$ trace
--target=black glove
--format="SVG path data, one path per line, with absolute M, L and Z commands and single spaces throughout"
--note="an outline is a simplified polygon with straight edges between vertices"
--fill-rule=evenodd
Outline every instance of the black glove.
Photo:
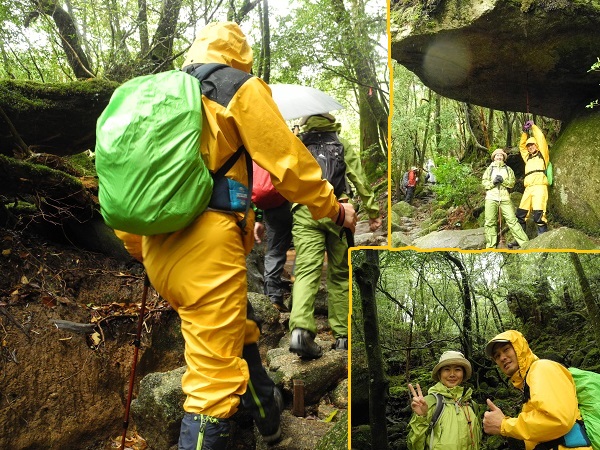
M 496 175 L 493 181 L 493 183 L 495 186 L 500 185 L 503 181 L 503 177 L 500 175 Z

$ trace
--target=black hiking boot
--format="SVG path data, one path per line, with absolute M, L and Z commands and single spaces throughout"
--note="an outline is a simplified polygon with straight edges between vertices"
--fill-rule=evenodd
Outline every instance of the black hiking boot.
M 263 441 L 268 444 L 273 444 L 280 440 L 281 436 L 280 417 L 284 407 L 284 403 L 282 394 L 279 388 L 275 387 L 273 392 L 274 396 L 273 403 L 270 407 L 265 407 L 264 412 L 265 412 L 264 417 L 258 417 L 254 414 L 254 421 L 257 428 L 262 437 Z
M 346 337 L 339 337 L 341 338 L 337 338 L 334 345 L 334 349 L 338 351 L 347 351 L 348 349 L 348 338 Z
M 510 249 L 518 249 L 520 247 L 517 241 L 514 241 L 509 243 L 508 242 L 507 247 Z
M 548 231 L 548 228 L 546 224 L 542 225 L 538 225 L 537 230 L 538 236 Z
M 213 417 L 200 414 L 185 413 L 181 425 L 178 447 L 178 450 L 225 450 L 228 442 L 230 429 L 230 423 L 228 419 L 220 419 Z
M 284 405 L 281 391 L 277 388 L 272 380 L 267 373 L 262 363 L 258 346 L 255 342 L 254 344 L 245 345 L 243 351 L 243 358 L 247 362 L 250 373 L 250 377 L 246 391 L 241 397 L 242 406 L 249 411 L 259 432 L 266 443 L 274 443 L 279 440 L 281 435 L 280 418 Z
M 314 342 L 315 335 L 309 331 L 301 328 L 297 328 L 292 331 L 291 335 L 289 351 L 296 354 L 302 358 L 307 359 L 316 359 L 322 357 L 322 350 L 320 346 Z

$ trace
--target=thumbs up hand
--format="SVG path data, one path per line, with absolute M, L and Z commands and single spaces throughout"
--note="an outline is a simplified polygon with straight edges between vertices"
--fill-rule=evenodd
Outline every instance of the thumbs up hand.
M 484 413 L 483 424 L 484 430 L 487 434 L 494 435 L 500 435 L 502 421 L 505 416 L 501 409 L 496 406 L 490 399 L 487 399 L 487 403 L 489 410 Z

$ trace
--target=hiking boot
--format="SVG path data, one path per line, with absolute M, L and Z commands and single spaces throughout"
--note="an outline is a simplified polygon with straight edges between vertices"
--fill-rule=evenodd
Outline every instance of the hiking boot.
M 538 236 L 548 231 L 548 229 L 547 225 L 538 225 L 537 230 Z
M 254 417 L 254 421 L 257 428 L 262 437 L 263 441 L 269 444 L 272 444 L 280 440 L 281 436 L 280 417 L 284 407 L 283 397 L 281 391 L 278 387 L 275 387 L 273 393 L 273 405 L 269 408 L 265 408 L 265 417 Z
M 508 243 L 507 246 L 510 249 L 518 249 L 519 247 L 519 245 L 517 241 L 515 241 Z
M 178 447 L 178 450 L 225 450 L 227 446 L 230 429 L 230 421 L 227 419 L 220 419 L 213 417 L 200 414 L 189 413 L 185 413 L 181 425 Z
M 334 345 L 334 349 L 340 351 L 347 351 L 348 349 L 348 338 L 346 337 L 339 337 L 341 338 L 337 338 Z
M 291 335 L 289 351 L 296 354 L 302 358 L 307 359 L 316 359 L 322 356 L 322 348 L 314 342 L 315 335 L 309 331 L 301 328 L 297 328 L 292 331 Z

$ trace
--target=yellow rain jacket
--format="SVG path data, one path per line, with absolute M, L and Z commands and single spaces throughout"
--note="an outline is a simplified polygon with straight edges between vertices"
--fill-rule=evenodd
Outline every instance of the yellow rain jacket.
M 526 188 L 530 186 L 541 185 L 546 186 L 548 185 L 548 181 L 544 172 L 549 160 L 549 152 L 547 142 L 543 133 L 540 128 L 533 124 L 532 129 L 532 134 L 536 141 L 539 152 L 540 153 L 533 156 L 527 151 L 526 142 L 529 137 L 527 133 L 522 133 L 519 146 L 520 153 L 525 163 L 525 172 L 524 185 Z
M 187 369 L 182 379 L 183 390 L 187 397 L 183 408 L 188 411 L 226 419 L 236 412 L 241 394 L 245 392 L 249 376 L 247 364 L 241 357 L 243 345 L 258 341 L 259 331 L 255 322 L 246 319 L 247 293 L 246 263 L 245 258 L 252 248 L 254 219 L 251 209 L 244 233 L 236 223 L 243 215 L 239 213 L 207 210 L 186 228 L 173 233 L 141 237 L 117 232 L 131 254 L 143 262 L 152 285 L 178 312 L 186 345 L 185 354 Z M 226 64 L 238 70 L 227 68 L 217 71 L 202 84 L 203 125 L 200 149 L 204 162 L 213 173 L 242 145 L 257 164 L 268 171 L 277 190 L 289 200 L 307 205 L 315 218 L 337 218 L 339 207 L 330 184 L 322 180 L 320 167 L 298 138 L 289 129 L 272 99 L 269 87 L 260 79 L 249 75 L 252 65 L 252 51 L 238 25 L 232 22 L 209 24 L 198 35 L 188 54 L 184 65 L 213 62 Z M 226 175 L 247 186 L 246 156 L 242 156 Z
M 546 209 L 548 197 L 548 181 L 545 172 L 549 159 L 549 152 L 547 143 L 543 133 L 536 125 L 532 125 L 532 132 L 539 151 L 533 156 L 527 151 L 526 144 L 528 137 L 527 133 L 522 133 L 519 147 L 521 155 L 525 163 L 525 172 L 524 183 L 525 189 L 519 205 L 519 209 L 528 211 L 527 215 L 532 211 L 542 211 L 542 216 L 539 218 L 534 217 L 539 226 L 547 223 L 546 214 Z M 516 215 L 519 216 L 518 210 Z
M 530 392 L 530 398 L 523 406 L 520 414 L 515 418 L 505 417 L 501 425 L 501 435 L 523 440 L 525 444 L 526 450 L 533 450 L 537 444 L 557 439 L 568 433 L 581 416 L 578 406 L 574 381 L 568 369 L 556 362 L 538 358 L 531 350 L 526 340 L 520 332 L 513 330 L 509 330 L 496 336 L 493 340 L 507 340 L 511 342 L 515 351 L 520 369 L 512 376 L 510 381 L 517 389 L 524 390 L 525 376 Z M 592 447 L 578 447 L 579 450 L 592 450 Z M 567 448 L 559 445 L 560 450 Z

